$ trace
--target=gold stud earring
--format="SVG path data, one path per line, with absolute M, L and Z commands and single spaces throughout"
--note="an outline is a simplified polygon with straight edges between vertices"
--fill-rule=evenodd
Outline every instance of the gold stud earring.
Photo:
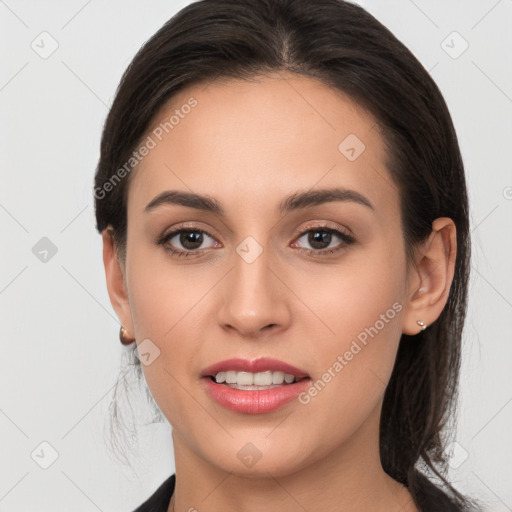
M 422 320 L 418 320 L 417 323 L 422 327 L 421 331 L 423 331 L 428 327 Z
M 119 336 L 120 340 L 123 345 L 129 345 L 134 342 L 135 342 L 135 338 L 129 338 L 128 339 L 126 330 L 122 325 L 120 329 Z

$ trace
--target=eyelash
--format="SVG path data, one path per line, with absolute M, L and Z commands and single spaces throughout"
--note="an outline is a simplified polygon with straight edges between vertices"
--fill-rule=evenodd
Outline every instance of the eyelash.
M 336 235 L 343 243 L 335 249 L 323 249 L 319 250 L 311 249 L 302 249 L 308 253 L 306 254 L 320 255 L 322 256 L 340 251 L 346 246 L 353 244 L 356 240 L 351 236 L 337 229 L 326 226 L 315 226 L 313 227 L 309 227 L 298 235 L 297 239 L 301 238 L 306 234 L 313 232 L 323 232 Z M 207 231 L 198 228 L 188 227 L 178 227 L 178 228 L 170 232 L 155 241 L 156 243 L 163 246 L 164 250 L 172 256 L 180 258 L 185 257 L 185 258 L 194 257 L 203 250 L 192 250 L 184 251 L 171 248 L 164 245 L 167 241 L 173 238 L 174 236 L 183 232 L 188 232 L 204 234 L 214 239 Z

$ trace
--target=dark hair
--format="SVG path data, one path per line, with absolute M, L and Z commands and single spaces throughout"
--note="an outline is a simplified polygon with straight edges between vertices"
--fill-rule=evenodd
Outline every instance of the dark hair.
M 98 232 L 112 226 L 116 248 L 123 261 L 125 256 L 127 221 L 127 195 L 131 174 L 113 184 L 112 177 L 131 158 L 159 111 L 177 92 L 190 85 L 222 78 L 249 79 L 256 76 L 287 71 L 313 78 L 346 94 L 374 116 L 387 149 L 387 168 L 400 193 L 402 223 L 407 260 L 410 265 L 413 248 L 428 237 L 435 218 L 447 216 L 455 222 L 457 233 L 457 253 L 454 276 L 446 305 L 439 317 L 428 329 L 415 336 L 402 335 L 394 369 L 384 397 L 380 427 L 380 454 L 383 468 L 391 477 L 407 486 L 420 510 L 440 512 L 471 510 L 474 504 L 458 492 L 448 481 L 445 449 L 455 413 L 464 319 L 466 315 L 470 252 L 469 213 L 463 162 L 452 120 L 440 90 L 417 59 L 388 29 L 361 7 L 341 0 L 204 0 L 189 4 L 163 25 L 139 51 L 124 74 L 105 124 L 101 142 L 101 154 L 95 177 L 95 205 Z

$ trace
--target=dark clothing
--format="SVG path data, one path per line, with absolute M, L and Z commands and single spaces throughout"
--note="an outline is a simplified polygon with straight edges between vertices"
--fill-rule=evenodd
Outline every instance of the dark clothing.
M 165 480 L 147 500 L 134 510 L 134 512 L 167 512 L 172 495 L 174 491 L 175 483 L 175 474 L 173 474 Z

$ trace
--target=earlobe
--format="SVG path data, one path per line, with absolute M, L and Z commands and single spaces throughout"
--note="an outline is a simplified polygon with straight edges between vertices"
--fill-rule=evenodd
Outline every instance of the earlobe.
M 111 303 L 119 319 L 121 324 L 126 330 L 129 335 L 134 335 L 132 320 L 128 297 L 125 282 L 124 272 L 116 254 L 112 227 L 110 226 L 102 231 L 103 249 L 103 259 L 105 270 L 107 288 Z
M 408 292 L 409 299 L 404 310 L 402 332 L 409 335 L 414 335 L 421 331 L 422 327 L 418 321 L 430 326 L 440 315 L 447 301 L 454 275 L 457 248 L 456 235 L 456 227 L 452 219 L 446 217 L 442 217 L 435 220 L 432 225 L 432 231 L 427 241 L 418 249 L 415 263 L 411 268 L 408 281 L 410 284 Z

